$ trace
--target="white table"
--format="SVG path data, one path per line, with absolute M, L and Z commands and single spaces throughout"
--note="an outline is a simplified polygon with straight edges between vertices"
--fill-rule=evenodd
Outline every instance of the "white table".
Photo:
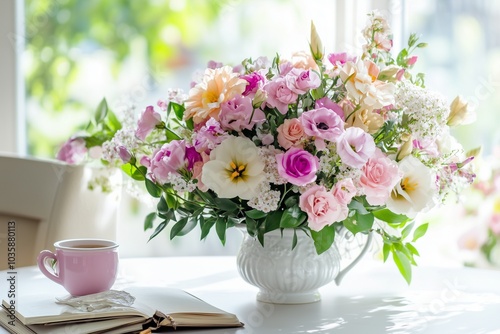
M 186 331 L 181 333 L 239 334 L 244 333 L 282 333 L 286 334 L 303 333 L 440 333 L 465 333 L 469 334 L 500 333 L 500 271 L 492 271 L 463 268 L 445 269 L 422 267 L 415 268 L 412 285 L 408 287 L 392 263 L 382 264 L 367 259 L 347 275 L 340 287 L 331 284 L 321 288 L 322 300 L 316 303 L 299 305 L 278 305 L 261 303 L 254 300 L 257 289 L 244 282 L 238 275 L 234 257 L 165 257 L 165 258 L 121 259 L 119 277 L 114 288 L 120 289 L 132 285 L 154 285 L 181 288 L 220 308 L 237 315 L 246 324 L 244 328 Z M 17 268 L 18 289 L 52 289 L 55 295 L 63 296 L 67 294 L 61 287 L 44 277 L 36 267 Z M 6 271 L 0 273 L 2 296 L 6 292 Z

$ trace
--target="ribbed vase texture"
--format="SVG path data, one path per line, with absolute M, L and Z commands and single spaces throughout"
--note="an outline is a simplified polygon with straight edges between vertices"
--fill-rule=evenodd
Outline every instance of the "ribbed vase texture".
M 335 245 L 319 256 L 316 252 L 313 240 L 302 231 L 297 231 L 298 243 L 292 251 L 293 230 L 284 229 L 282 238 L 280 229 L 264 235 L 264 248 L 257 239 L 244 232 L 245 236 L 237 258 L 238 270 L 244 280 L 260 289 L 256 299 L 265 302 L 290 304 L 314 302 L 320 300 L 318 289 L 332 281 L 339 274 L 340 262 L 339 251 Z

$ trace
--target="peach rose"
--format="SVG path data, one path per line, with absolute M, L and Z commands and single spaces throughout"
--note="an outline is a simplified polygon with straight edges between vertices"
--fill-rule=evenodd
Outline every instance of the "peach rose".
M 278 134 L 278 142 L 281 147 L 288 149 L 293 146 L 302 147 L 301 140 L 304 136 L 304 131 L 303 127 L 301 123 L 298 119 L 294 118 L 292 119 L 285 119 L 283 124 L 282 124 L 277 128 Z

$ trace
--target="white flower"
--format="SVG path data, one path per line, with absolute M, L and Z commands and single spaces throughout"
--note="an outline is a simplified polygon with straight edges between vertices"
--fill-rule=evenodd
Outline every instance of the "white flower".
M 370 110 L 383 108 L 383 107 L 394 104 L 394 96 L 395 86 L 391 83 L 380 81 L 375 78 L 373 71 L 370 72 L 370 70 L 364 62 L 359 60 L 355 63 L 348 61 L 342 68 L 339 74 L 344 83 L 349 97 L 356 103 L 360 103 L 363 108 Z
M 425 211 L 431 208 L 435 203 L 435 199 L 437 192 L 436 179 L 436 175 L 416 157 L 411 155 L 406 157 L 399 162 L 399 170 L 404 174 L 400 181 L 393 189 L 389 198 L 386 203 L 388 209 L 399 214 L 404 214 L 410 217 L 414 217 L 419 212 Z
M 241 199 L 248 200 L 255 196 L 257 187 L 263 180 L 265 176 L 264 171 L 265 166 L 259 156 L 259 151 L 255 144 L 248 138 L 231 136 L 225 140 L 211 152 L 209 161 L 203 166 L 202 175 L 202 181 L 207 187 L 211 189 L 221 198 L 227 198 L 240 197 Z
M 433 142 L 437 139 L 445 128 L 449 116 L 450 110 L 445 99 L 439 94 L 414 85 L 409 82 L 403 81 L 398 83 L 395 95 L 395 107 L 402 110 L 407 117 L 407 126 L 414 139 L 421 141 Z

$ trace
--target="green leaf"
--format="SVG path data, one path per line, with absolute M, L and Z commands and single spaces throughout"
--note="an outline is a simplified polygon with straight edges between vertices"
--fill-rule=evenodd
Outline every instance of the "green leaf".
M 194 122 L 192 118 L 189 119 L 185 121 L 186 126 L 189 130 L 193 130 L 194 128 Z
M 385 243 L 384 242 L 383 249 L 383 261 L 386 262 L 388 258 L 389 254 L 391 250 L 391 246 L 389 244 Z
M 165 197 L 168 207 L 174 210 L 176 210 L 179 206 L 179 204 L 176 196 L 173 194 L 171 189 L 167 189 L 169 190 L 165 191 Z
M 145 217 L 144 226 L 144 231 L 148 230 L 149 229 L 153 228 L 153 223 L 156 217 L 156 213 L 155 212 L 151 212 Z
M 151 196 L 156 198 L 160 198 L 162 193 L 162 189 L 152 181 L 150 179 L 146 178 L 145 181 L 146 188 L 148 192 Z
M 175 220 L 175 214 L 174 210 L 169 210 L 169 211 L 165 213 L 161 213 L 159 212 L 157 213 L 158 217 L 159 217 L 167 221 L 174 220 Z
M 388 209 L 382 209 L 380 210 L 372 211 L 373 215 L 378 219 L 382 221 L 386 222 L 392 225 L 396 225 L 403 224 L 409 221 L 411 219 L 406 216 L 401 214 L 396 214 L 391 211 Z
M 418 48 L 422 48 L 427 47 L 428 43 L 422 42 L 418 44 L 417 45 L 416 47 Z
M 297 230 L 295 229 L 293 230 L 294 232 L 292 243 L 292 251 L 296 246 L 298 241 L 297 234 Z
M 402 230 L 401 234 L 401 238 L 404 239 L 410 234 L 413 228 L 414 224 L 414 222 L 412 222 L 412 223 L 408 225 Z
M 299 201 L 298 196 L 289 196 L 284 202 L 285 206 L 288 208 L 298 205 Z
M 178 236 L 183 236 L 187 234 L 193 230 L 197 225 L 198 221 L 198 217 L 196 217 L 194 216 L 189 219 L 188 220 L 186 225 L 175 235 Z M 174 226 L 175 228 L 175 225 Z
M 406 67 L 407 65 L 406 60 L 408 56 L 408 52 L 406 49 L 402 49 L 398 55 L 396 61 L 397 59 L 397 63 L 399 66 Z
M 95 125 L 96 125 L 102 122 L 106 117 L 108 111 L 108 107 L 106 99 L 103 98 L 99 104 L 95 112 L 94 117 Z
M 216 219 L 213 217 L 211 217 L 203 221 L 200 221 L 201 233 L 201 240 L 205 239 L 208 235 L 211 229 L 216 222 Z
M 229 199 L 223 198 L 216 198 L 215 201 L 218 208 L 222 210 L 227 212 L 232 213 L 236 212 L 239 208 L 238 204 Z
M 392 252 L 394 261 L 400 272 L 408 284 L 412 283 L 411 282 L 412 272 L 410 260 L 401 252 L 395 249 L 394 248 Z
M 311 229 L 311 236 L 313 239 L 317 254 L 321 254 L 330 248 L 334 241 L 335 235 L 335 228 L 335 225 L 326 226 L 318 232 Z
M 249 217 L 248 216 L 245 220 L 246 227 L 247 231 L 250 236 L 254 236 L 256 235 L 258 226 L 256 221 L 253 219 Z
M 423 236 L 424 236 L 428 228 L 428 223 L 426 223 L 421 225 L 417 228 L 416 228 L 413 234 L 413 237 L 412 242 L 414 242 L 416 241 Z
M 353 199 L 348 205 L 349 209 L 354 210 L 358 213 L 363 214 L 368 214 L 368 212 L 366 208 L 363 204 L 357 200 Z
M 168 221 L 163 221 L 157 226 L 155 230 L 150 237 L 149 236 L 148 242 L 158 235 L 160 232 L 164 230 L 168 223 Z
M 267 213 L 261 211 L 259 210 L 253 209 L 245 212 L 245 215 L 253 219 L 259 219 L 263 218 L 267 216 Z
M 122 128 L 122 124 L 121 123 L 116 116 L 111 110 L 108 110 L 107 116 L 107 120 L 106 124 L 110 130 L 114 133 Z
M 349 217 L 345 219 L 343 223 L 346 228 L 351 232 L 354 234 L 361 232 L 365 232 L 369 231 L 372 227 L 373 226 L 374 218 L 373 214 L 367 214 L 365 215 L 357 213 L 352 217 Z
M 419 252 L 418 251 L 412 244 L 408 243 L 405 244 L 406 249 L 408 249 L 413 255 L 420 256 Z
M 170 102 L 168 108 L 169 109 L 173 110 L 178 120 L 182 120 L 184 115 L 185 107 L 179 104 L 174 102 Z
M 225 245 L 226 237 L 226 228 L 227 230 L 226 224 L 227 224 L 225 219 L 222 217 L 218 217 L 216 221 L 216 231 L 219 238 L 222 244 Z
M 166 127 L 165 132 L 167 139 L 168 143 L 169 142 L 173 140 L 179 140 L 182 138 L 178 135 L 172 130 Z
M 147 171 L 146 167 L 142 166 L 138 167 L 129 163 L 126 163 L 121 166 L 122 171 L 123 171 L 134 180 L 141 181 L 145 180 L 144 174 L 145 175 Z
M 161 196 L 159 201 L 157 205 L 157 212 L 161 214 L 165 214 L 169 212 L 170 210 L 168 205 L 166 201 L 164 196 Z
M 283 213 L 281 217 L 279 227 L 284 228 L 296 228 L 306 220 L 307 216 L 297 205 L 294 206 L 289 208 L 283 211 Z
M 413 255 L 411 251 L 405 247 L 406 246 L 399 242 L 393 244 L 394 249 L 399 252 L 406 256 L 406 257 L 410 262 L 410 264 L 416 265 L 416 263 L 413 257 Z
M 265 226 L 265 232 L 269 232 L 277 229 L 280 228 L 280 223 L 282 219 L 283 211 L 274 211 L 269 213 L 265 221 L 264 228 Z
M 184 228 L 188 222 L 188 217 L 183 217 L 185 218 L 181 218 L 172 228 L 170 232 L 170 239 L 172 240 L 175 236 L 179 235 Z

